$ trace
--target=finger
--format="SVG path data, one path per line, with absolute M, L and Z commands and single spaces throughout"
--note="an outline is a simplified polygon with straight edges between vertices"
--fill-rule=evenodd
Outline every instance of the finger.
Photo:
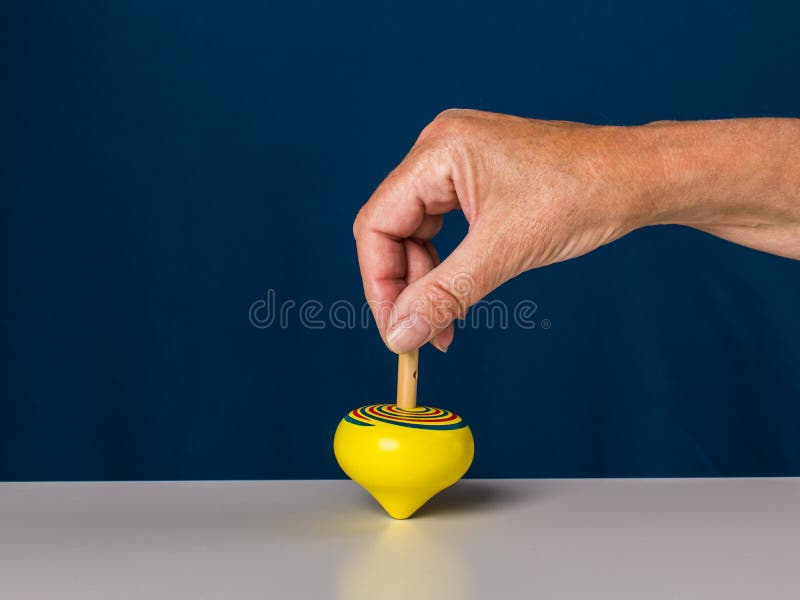
M 395 352 L 400 353 L 415 349 L 441 334 L 449 335 L 449 329 L 455 319 L 464 316 L 468 308 L 505 281 L 504 270 L 501 264 L 496 264 L 502 253 L 492 251 L 492 238 L 474 231 L 469 233 L 450 256 L 426 275 L 412 283 L 402 291 L 395 304 L 399 322 L 390 328 L 386 336 L 387 345 Z
M 442 332 L 432 338 L 430 342 L 436 349 L 444 353 L 446 353 L 452 343 L 454 336 L 454 325 L 452 324 L 445 328 Z M 423 244 L 431 257 L 433 261 L 433 268 L 441 263 L 437 250 L 430 241 L 422 241 Z
M 433 336 L 430 343 L 441 352 L 446 353 L 452 343 L 454 336 L 454 323 L 451 323 L 439 333 Z
M 427 241 L 431 240 L 438 234 L 442 227 L 443 223 L 443 215 L 437 215 L 425 214 L 419 227 L 412 233 L 410 237 L 420 240 Z
M 435 260 L 425 245 L 421 242 L 414 239 L 405 239 L 404 245 L 406 256 L 406 283 L 410 284 L 426 275 L 436 266 Z
M 438 252 L 432 242 L 426 240 L 422 242 L 426 249 L 433 259 L 434 267 L 438 266 L 441 262 Z
M 419 279 L 428 273 L 439 264 L 439 257 L 432 243 L 425 241 L 418 241 L 414 239 L 405 240 L 407 268 L 407 273 L 406 280 L 409 285 Z M 453 338 L 454 329 L 451 325 L 443 332 L 431 340 L 431 344 L 436 348 L 442 352 L 446 352 L 451 343 Z M 388 324 L 391 327 L 393 323 Z
M 379 187 L 359 213 L 354 226 L 354 232 L 365 295 L 381 332 L 384 336 L 394 303 L 407 284 L 406 278 L 408 265 L 403 240 L 417 233 L 424 239 L 435 234 L 440 226 L 435 218 L 426 220 L 428 215 L 438 216 L 459 206 L 448 166 L 438 163 L 430 157 L 426 158 L 413 150 L 406 159 Z

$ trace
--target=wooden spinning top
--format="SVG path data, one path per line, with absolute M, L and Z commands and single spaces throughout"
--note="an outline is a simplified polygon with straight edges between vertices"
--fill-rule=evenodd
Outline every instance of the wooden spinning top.
M 416 405 L 418 365 L 418 350 L 399 355 L 397 391 L 397 403 L 363 406 L 348 413 L 339 424 L 334 439 L 334 452 L 339 465 L 348 476 L 367 490 L 394 519 L 406 519 L 435 494 L 458 481 L 468 469 L 474 456 L 474 444 L 471 430 L 459 416 L 444 409 Z

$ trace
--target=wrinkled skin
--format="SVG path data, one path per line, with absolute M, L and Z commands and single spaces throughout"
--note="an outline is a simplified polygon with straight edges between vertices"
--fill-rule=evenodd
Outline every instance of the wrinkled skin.
M 660 122 L 638 127 L 609 127 L 529 119 L 471 110 L 448 110 L 428 125 L 402 163 L 385 179 L 359 213 L 353 226 L 364 289 L 384 341 L 395 352 L 405 352 L 428 342 L 445 351 L 453 339 L 453 321 L 492 290 L 522 272 L 585 254 L 642 226 L 666 223 L 686 224 L 745 245 L 800 259 L 800 125 L 792 119 L 750 119 L 685 123 Z M 442 264 L 431 241 L 441 228 L 444 213 L 461 209 L 469 224 L 468 234 Z

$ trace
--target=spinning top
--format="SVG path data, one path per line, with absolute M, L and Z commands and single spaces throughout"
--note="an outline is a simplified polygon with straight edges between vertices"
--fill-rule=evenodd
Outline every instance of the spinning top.
M 338 425 L 334 439 L 334 452 L 340 466 L 348 476 L 367 490 L 394 519 L 406 519 L 434 495 L 458 481 L 470 466 L 474 453 L 474 444 L 470 429 L 458 415 L 443 409 L 416 405 L 418 350 L 399 355 L 397 404 L 380 404 L 360 407 L 347 414 Z

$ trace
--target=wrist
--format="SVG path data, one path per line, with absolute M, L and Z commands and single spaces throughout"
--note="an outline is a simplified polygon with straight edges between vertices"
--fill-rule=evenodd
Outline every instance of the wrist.
M 800 127 L 798 121 L 789 119 L 735 119 L 729 120 L 686 122 L 657 122 L 631 128 L 640 160 L 637 161 L 638 194 L 631 206 L 632 218 L 642 225 L 677 224 L 699 227 L 734 226 L 753 227 L 781 222 L 788 213 L 797 213 L 797 192 L 800 181 L 795 165 L 800 158 L 797 149 L 800 142 Z

